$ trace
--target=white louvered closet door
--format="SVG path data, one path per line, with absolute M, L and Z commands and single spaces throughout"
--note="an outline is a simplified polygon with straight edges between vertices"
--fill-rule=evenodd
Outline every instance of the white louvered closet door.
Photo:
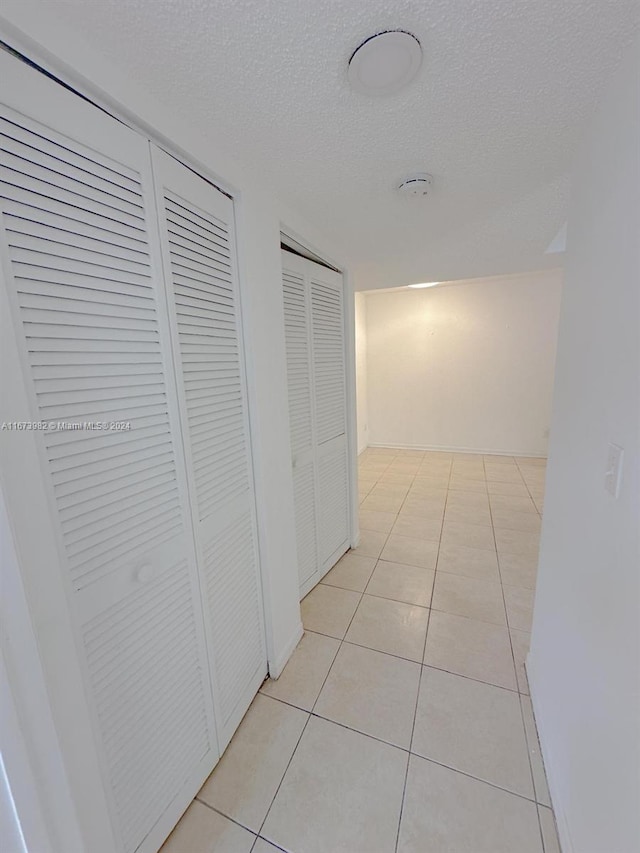
M 66 594 L 69 617 L 48 615 L 48 601 L 38 603 L 43 629 L 38 642 L 46 645 L 53 619 L 71 618 L 78 660 L 59 661 L 59 667 L 78 668 L 88 707 L 74 707 L 80 737 L 84 717 L 90 718 L 106 802 L 92 805 L 109 811 L 115 840 L 98 839 L 92 850 L 155 851 L 212 768 L 218 756 L 202 611 L 190 520 L 154 206 L 151 166 L 147 141 L 102 112 L 4 55 L 0 67 L 15 81 L 19 111 L 0 105 L 0 251 L 32 421 L 131 425 L 122 429 L 49 429 L 37 433 L 42 475 L 53 529 L 57 531 L 58 560 L 52 551 L 49 565 L 25 567 L 29 587 L 36 589 L 46 573 L 58 572 Z M 39 536 L 39 518 L 31 518 L 31 532 L 17 515 L 16 537 Z M 49 685 L 55 709 L 65 706 L 54 679 Z M 30 485 L 9 482 L 9 502 L 21 489 Z M 19 454 L 22 439 L 5 436 Z M 71 778 L 77 789 L 91 780 Z
M 301 597 L 305 595 L 337 561 L 349 546 L 349 493 L 346 428 L 346 398 L 342 277 L 327 268 L 287 251 L 282 251 L 284 311 L 296 528 Z
M 349 547 L 349 490 L 346 400 L 346 376 L 344 334 L 343 283 L 340 275 L 310 262 L 310 289 L 314 388 L 318 476 L 319 528 L 318 532 L 320 573 L 324 574 Z
M 299 582 L 302 594 L 317 581 L 318 570 L 316 500 L 316 476 L 309 310 L 305 260 L 288 252 L 283 252 L 283 290 L 290 430 Z
M 267 673 L 258 558 L 254 493 L 236 259 L 232 200 L 167 154 L 152 146 L 153 165 L 160 213 L 160 226 L 181 405 L 189 484 L 203 590 L 220 749 L 224 749 Z

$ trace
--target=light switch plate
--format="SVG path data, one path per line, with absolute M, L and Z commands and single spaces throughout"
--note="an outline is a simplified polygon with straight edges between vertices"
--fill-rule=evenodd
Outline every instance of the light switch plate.
M 618 498 L 620 489 L 624 451 L 621 447 L 613 443 L 609 443 L 605 476 L 605 490 L 616 499 Z

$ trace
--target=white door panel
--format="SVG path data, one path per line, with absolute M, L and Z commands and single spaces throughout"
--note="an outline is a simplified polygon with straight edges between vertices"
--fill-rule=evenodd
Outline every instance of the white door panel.
M 254 497 L 234 234 L 233 205 L 229 198 L 167 154 L 151 146 L 160 212 L 160 228 L 181 407 L 184 439 L 203 594 L 219 744 L 223 750 L 267 673 L 258 560 Z
M 337 561 L 349 546 L 349 496 L 346 427 L 346 398 L 343 290 L 342 277 L 333 271 L 288 251 L 282 251 L 283 291 L 289 398 L 289 410 L 299 577 L 301 597 L 305 595 Z

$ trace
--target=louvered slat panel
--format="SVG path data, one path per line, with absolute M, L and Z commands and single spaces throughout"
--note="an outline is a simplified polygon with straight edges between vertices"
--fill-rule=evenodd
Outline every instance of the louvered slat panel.
M 233 204 L 215 188 L 160 151 L 153 150 L 153 166 L 161 184 L 166 238 L 163 242 L 165 268 L 172 285 L 174 321 L 173 330 L 178 379 L 181 388 L 183 429 L 187 437 L 187 466 L 191 489 L 202 590 L 206 592 L 204 612 L 210 646 L 210 659 L 219 747 L 224 748 L 253 698 L 266 671 L 266 665 L 253 490 L 240 315 L 240 301 L 235 263 Z
M 41 419 L 68 422 L 130 420 L 130 430 L 120 432 L 84 430 L 48 433 L 43 436 L 59 511 L 65 520 L 62 528 L 72 582 L 77 591 L 108 574 L 122 557 L 130 558 L 182 530 L 154 293 L 146 237 L 140 176 L 128 168 L 111 162 L 64 139 L 54 140 L 25 126 L 2 118 L 0 144 L 4 149 L 0 182 L 10 200 L 3 217 L 7 245 Z M 110 498 L 124 474 L 138 501 L 126 518 L 110 509 Z M 155 486 L 162 471 L 170 477 L 161 493 Z M 93 507 L 91 517 L 85 514 L 86 505 Z M 152 416 L 154 430 L 145 429 Z
M 17 529 L 21 538 L 41 536 L 44 543 L 25 567 L 39 612 L 38 641 L 48 646 L 45 661 L 47 685 L 65 749 L 65 761 L 87 848 L 126 853 L 154 853 L 210 771 L 218 754 L 203 624 L 182 449 L 177 446 L 179 416 L 171 356 L 149 143 L 142 136 L 17 61 L 6 93 L 8 106 L 0 105 L 0 254 L 7 281 L 7 300 L 16 335 L 9 335 L 7 351 L 12 365 L 11 402 L 25 419 L 65 422 L 35 435 L 38 459 L 25 466 L 25 490 L 34 496 L 34 518 L 28 519 L 17 503 Z M 125 429 L 100 428 L 95 422 L 126 422 Z M 12 494 L 20 494 L 13 467 L 8 466 Z M 12 378 L 18 366 L 24 375 L 24 387 Z M 224 268 L 225 257 L 215 252 L 215 266 Z M 0 66 L 6 73 L 6 52 Z
M 183 199 L 167 191 L 164 199 L 168 231 L 168 239 L 189 430 L 192 443 L 192 459 L 199 520 L 204 521 L 228 502 L 229 498 L 249 491 L 248 450 L 245 431 L 234 287 L 230 266 L 228 233 L 224 225 Z M 197 286 L 189 289 L 180 283 L 188 276 L 195 276 Z M 215 419 L 224 410 L 224 426 Z
M 311 302 L 316 425 L 318 445 L 345 433 L 345 371 L 343 329 L 342 296 L 341 291 L 322 282 L 311 279 Z
M 284 309 L 289 411 L 292 453 L 295 455 L 312 447 L 312 413 L 309 341 L 304 277 L 285 270 L 283 276 Z
M 327 569 L 326 561 L 330 559 L 341 546 L 346 547 L 349 529 L 348 524 L 348 476 L 346 447 L 344 440 L 338 439 L 328 452 L 324 451 L 318 461 L 318 495 L 320 523 L 320 563 Z
M 261 638 L 259 593 L 255 578 L 256 557 L 251 513 L 246 513 L 227 528 L 204 549 L 204 563 L 213 641 L 216 661 L 216 673 L 224 726 L 232 716 L 247 684 L 251 683 L 262 666 L 264 657 Z
M 103 747 L 109 767 L 125 850 L 134 851 L 174 797 L 177 781 L 184 780 L 210 747 L 207 737 L 206 712 L 201 665 L 199 660 L 189 578 L 185 563 L 181 562 L 167 570 L 147 587 L 87 623 L 83 630 L 89 676 L 102 729 Z
M 298 571 L 300 586 L 304 585 L 316 571 L 318 566 L 317 550 L 315 485 L 314 461 L 311 459 L 306 463 L 295 467 L 293 471 L 294 499 Z

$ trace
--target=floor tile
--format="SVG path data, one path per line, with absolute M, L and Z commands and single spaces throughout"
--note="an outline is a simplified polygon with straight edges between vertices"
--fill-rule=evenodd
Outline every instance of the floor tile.
M 422 678 L 411 751 L 521 795 L 533 798 L 533 791 L 527 745 L 518 694 L 505 689 L 425 666 Z
M 496 552 L 487 550 L 470 548 L 459 545 L 441 545 L 438 556 L 437 568 L 439 572 L 444 572 L 494 582 L 500 582 Z
M 418 499 L 406 499 L 398 515 L 399 518 L 414 517 L 429 520 L 429 519 L 442 521 L 445 507 L 445 498 L 422 498 Z
M 356 644 L 419 662 L 422 658 L 429 611 L 424 608 L 364 594 L 345 639 Z
M 531 631 L 535 593 L 533 590 L 510 586 L 503 584 L 509 628 L 524 631 Z
M 449 473 L 430 473 L 418 472 L 412 484 L 411 489 L 415 494 L 429 494 L 434 491 L 439 492 L 447 489 L 449 478 Z
M 360 592 L 364 590 L 370 578 L 376 563 L 376 558 L 360 555 L 353 549 L 344 555 L 333 568 L 323 578 L 321 583 L 336 587 Z M 382 534 L 386 539 L 386 534 Z
M 301 601 L 301 614 L 305 629 L 342 639 L 357 608 L 360 598 L 359 593 L 325 585 L 319 584 Z
M 486 476 L 487 482 L 501 482 L 522 483 L 522 477 L 516 465 L 486 465 Z
M 282 853 L 281 848 L 276 847 L 264 839 L 262 838 L 258 838 L 251 852 L 252 853 Z
M 524 498 L 528 498 L 528 491 L 523 482 L 515 483 L 508 483 L 491 481 L 487 483 L 487 490 L 489 495 L 510 496 Z
M 495 529 L 495 537 L 498 553 L 513 554 L 537 558 L 539 547 L 539 534 L 530 532 L 508 530 L 502 529 Z
M 508 495 L 491 494 L 489 498 L 492 510 L 502 510 L 518 512 L 528 512 L 535 513 L 537 512 L 533 503 L 529 497 Z
M 481 480 L 464 479 L 453 474 L 449 482 L 449 489 L 454 491 L 473 492 L 487 495 L 487 487 L 485 482 Z
M 516 458 L 517 464 L 521 467 L 535 466 L 537 467 L 546 468 L 547 462 L 547 457 L 530 457 L 520 456 Z
M 458 479 L 485 482 L 485 473 L 482 465 L 466 465 L 454 462 L 451 471 L 451 478 L 456 480 Z
M 380 560 L 377 564 L 366 590 L 368 594 L 424 607 L 430 607 L 434 578 L 434 572 L 428 569 Z
M 382 532 L 369 530 L 362 530 L 360 533 L 360 539 L 357 547 L 352 549 L 352 553 L 359 556 L 378 558 L 386 540 L 387 534 Z
M 492 512 L 492 521 L 495 528 L 508 529 L 518 531 L 527 531 L 539 533 L 541 525 L 541 521 L 537 513 L 494 509 Z
M 198 794 L 199 799 L 246 827 L 257 832 L 260 828 L 309 716 L 304 712 L 271 698 L 259 694 L 255 699 L 217 766 Z
M 283 848 L 296 853 L 394 853 L 408 754 L 394 747 L 327 721 L 315 717 L 310 720 L 269 813 L 261 834 Z
M 397 513 L 403 503 L 402 499 L 389 496 L 375 496 L 367 495 L 360 505 L 362 509 L 380 512 L 390 512 Z
M 406 516 L 397 520 L 392 530 L 393 535 L 407 536 L 437 542 L 439 542 L 441 533 L 442 523 L 440 520 L 426 519 L 410 516 Z
M 160 850 L 160 853 L 251 853 L 256 836 L 198 801 L 193 801 Z
M 507 628 L 478 620 L 432 610 L 431 615 L 424 659 L 425 664 L 507 688 L 517 690 L 517 685 L 509 637 Z
M 537 802 L 545 806 L 551 807 L 550 796 L 543 762 L 541 754 L 532 704 L 529 696 L 521 695 L 521 701 L 532 772 L 536 798 Z
M 501 579 L 504 584 L 521 587 L 528 589 L 535 589 L 538 563 L 537 555 L 526 555 L 510 554 L 500 553 L 498 557 Z
M 383 475 L 374 486 L 371 492 L 371 497 L 379 497 L 383 498 L 387 496 L 394 498 L 405 498 L 409 489 L 409 484 L 405 485 L 401 483 L 390 483 L 386 481 Z
M 447 495 L 447 508 L 469 508 L 480 509 L 488 511 L 490 506 L 488 495 L 470 491 L 450 490 Z
M 409 749 L 421 668 L 420 664 L 343 642 L 314 709 L 314 713 L 405 749 Z
M 445 512 L 445 522 L 457 522 L 491 526 L 492 522 L 491 514 L 488 505 L 475 507 L 467 505 L 453 504 L 448 503 Z
M 553 812 L 550 808 L 538 805 L 538 808 L 544 848 L 544 853 L 561 853 Z
M 525 694 L 529 695 L 529 689 L 525 666 L 530 644 L 530 632 L 511 629 L 510 632 L 516 669 L 516 674 L 519 692 Z
M 409 486 L 414 481 L 414 474 L 400 473 L 390 471 L 386 471 L 381 476 L 379 482 L 384 483 L 403 485 Z
M 429 569 L 435 569 L 439 543 L 413 537 L 399 536 L 392 533 L 388 538 L 385 546 L 380 556 L 382 560 L 423 567 Z
M 416 756 L 411 756 L 399 838 L 398 853 L 543 853 L 535 803 Z
M 364 530 L 370 530 L 388 534 L 390 531 L 397 517 L 395 513 L 360 510 L 359 516 L 359 520 L 361 532 Z
M 438 572 L 436 576 L 432 602 L 433 609 L 468 617 L 500 625 L 507 625 L 501 585 L 481 579 L 473 578 L 442 572 Z
M 442 537 L 442 544 L 446 546 L 451 545 L 461 545 L 469 547 L 495 551 L 495 545 L 493 531 L 491 527 L 487 526 L 457 522 L 445 522 L 443 526 Z
M 260 691 L 264 694 L 291 704 L 308 711 L 312 709 L 339 648 L 340 641 L 332 637 L 306 631 L 279 678 L 275 680 L 270 678 L 263 685 Z

